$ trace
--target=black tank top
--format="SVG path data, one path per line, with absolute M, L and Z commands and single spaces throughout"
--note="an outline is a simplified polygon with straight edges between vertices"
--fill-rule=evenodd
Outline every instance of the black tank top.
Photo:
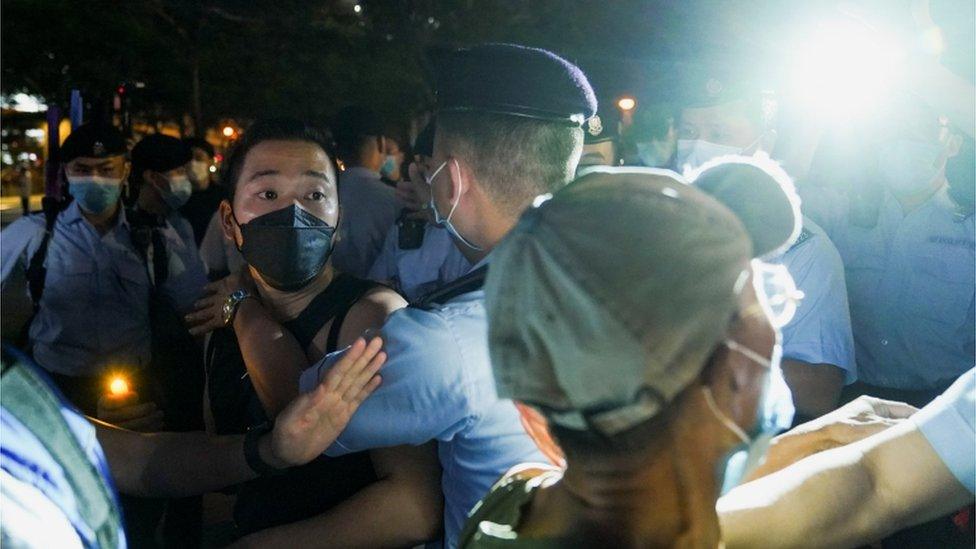
M 320 514 L 348 498 L 377 479 L 367 452 L 362 452 L 335 458 L 322 456 L 305 465 L 278 476 L 254 479 L 239 486 L 234 511 L 234 519 L 240 536 L 264 529 L 305 519 Z M 205 355 L 210 408 L 218 434 L 239 434 L 268 420 L 251 382 L 234 331 L 226 328 L 215 331 L 211 335 Z M 340 274 L 296 319 L 283 324 L 300 342 L 303 349 L 307 349 L 313 338 L 328 321 L 334 319 L 328 335 L 326 353 L 336 350 L 339 330 L 349 309 L 366 293 L 379 284 Z

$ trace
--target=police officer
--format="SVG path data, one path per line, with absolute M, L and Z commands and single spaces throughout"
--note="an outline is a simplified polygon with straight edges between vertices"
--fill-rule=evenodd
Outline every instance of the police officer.
M 129 178 L 139 209 L 169 223 L 186 242 L 196 248 L 196 241 L 193 228 L 189 221 L 178 212 L 191 198 L 193 187 L 187 172 L 187 168 L 192 157 L 191 149 L 182 141 L 173 137 L 161 134 L 152 134 L 145 137 L 134 146 L 132 152 L 132 171 Z
M 67 397 L 85 412 L 94 415 L 98 397 L 106 391 L 104 375 L 109 369 L 120 369 L 135 373 L 150 364 L 149 298 L 151 281 L 146 262 L 133 243 L 130 215 L 121 205 L 128 172 L 125 140 L 119 131 L 108 125 L 89 123 L 74 129 L 61 148 L 62 169 L 72 201 L 48 221 L 43 213 L 22 218 L 2 231 L 3 245 L 0 255 L 0 276 L 4 286 L 16 279 L 14 272 L 25 273 L 35 308 L 27 336 L 35 360 L 50 373 Z M 159 241 L 168 250 L 167 277 L 160 290 L 180 307 L 188 309 L 205 282 L 202 267 L 195 250 L 167 223 L 158 230 Z
M 591 166 L 617 166 L 619 141 L 619 129 L 620 121 L 615 106 L 610 108 L 598 113 L 584 123 L 584 145 L 582 153 L 577 169 L 577 176 L 587 173 Z
M 473 264 L 472 270 L 454 282 L 424 297 L 419 305 L 394 312 L 382 329 L 388 357 L 381 386 L 361 407 L 327 455 L 340 455 L 373 448 L 438 441 L 445 501 L 444 529 L 447 546 L 454 546 L 468 512 L 501 474 L 516 463 L 544 459 L 523 429 L 512 401 L 497 398 L 488 355 L 487 324 L 482 285 L 491 260 L 490 252 L 515 225 L 520 214 L 539 195 L 561 188 L 573 177 L 583 143 L 581 124 L 596 112 L 596 100 L 589 83 L 579 68 L 549 51 L 508 44 L 489 44 L 444 53 L 436 58 L 438 109 L 431 168 L 416 174 L 428 183 L 431 193 L 430 205 L 435 219 L 452 235 L 464 256 Z M 266 337 L 281 333 L 280 328 L 253 323 L 238 322 L 250 331 L 238 331 L 238 338 Z M 331 356 L 301 374 L 300 389 L 306 392 L 330 365 Z M 285 369 L 280 357 L 271 364 L 248 363 L 248 369 Z
M 809 218 L 804 217 L 802 232 L 794 244 L 780 257 L 767 259 L 785 266 L 803 295 L 793 319 L 783 330 L 783 370 L 794 395 L 798 421 L 820 416 L 836 407 L 842 387 L 857 378 L 848 301 L 841 258 L 827 234 Z M 683 171 L 695 170 L 710 160 L 726 155 L 771 154 L 776 138 L 774 124 L 775 104 L 772 98 L 761 90 L 755 79 L 738 75 L 731 77 L 731 71 L 709 66 L 681 74 L 682 103 L 679 118 L 675 170 Z M 789 177 L 779 168 L 777 175 L 792 189 Z
M 957 154 L 961 142 L 945 117 L 915 101 L 903 99 L 889 116 L 876 142 L 876 152 L 870 161 L 876 163 L 880 192 L 877 199 L 867 203 L 849 195 L 821 193 L 808 199 L 809 210 L 827 230 L 844 259 L 856 347 L 859 384 L 848 391 L 844 398 L 867 394 L 923 406 L 947 388 L 959 376 L 972 367 L 976 344 L 974 332 L 974 285 L 976 257 L 973 215 L 963 200 L 955 199 L 946 184 L 946 163 Z
M 402 180 L 397 183 L 397 199 L 403 206 L 399 219 L 387 235 L 382 248 L 369 272 L 370 279 L 390 284 L 409 301 L 414 301 L 437 287 L 452 282 L 470 270 L 471 265 L 456 246 L 447 230 L 435 224 L 430 209 L 430 193 L 425 181 L 419 176 Z M 432 120 L 418 136 L 414 148 L 416 164 L 428 168 L 433 152 L 434 134 L 434 123 Z
M 339 237 L 333 257 L 334 264 L 339 270 L 360 278 L 367 278 L 369 270 L 379 253 L 387 234 L 396 221 L 398 214 L 394 189 L 382 181 L 379 171 L 386 158 L 382 124 L 374 112 L 360 106 L 350 106 L 341 110 L 333 128 L 337 154 L 342 163 L 342 169 L 339 175 L 339 194 L 343 209 L 340 220 Z

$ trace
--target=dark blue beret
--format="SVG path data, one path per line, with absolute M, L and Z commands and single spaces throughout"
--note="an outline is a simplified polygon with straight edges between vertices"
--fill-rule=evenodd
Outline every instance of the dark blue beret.
M 511 44 L 492 43 L 446 52 L 435 52 L 431 55 L 437 78 L 436 85 L 437 111 L 479 111 L 564 122 L 580 125 L 596 113 L 597 101 L 593 90 L 583 72 L 574 64 L 547 50 Z
M 125 154 L 127 148 L 125 140 L 121 132 L 113 126 L 103 123 L 92 122 L 80 126 L 74 129 L 65 140 L 60 149 L 61 162 L 67 163 L 79 157 L 102 158 Z
M 166 172 L 184 165 L 192 158 L 192 152 L 185 142 L 173 137 L 161 134 L 150 134 L 137 143 L 133 148 L 132 153 L 133 174 L 140 178 L 143 171 L 148 169 L 157 172 Z

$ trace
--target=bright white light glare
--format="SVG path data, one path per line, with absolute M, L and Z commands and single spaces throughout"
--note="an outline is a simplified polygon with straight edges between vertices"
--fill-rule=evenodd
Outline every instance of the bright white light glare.
M 216 173 L 217 171 L 217 170 L 216 166 L 212 165 L 209 168 L 210 173 Z
M 222 131 L 222 134 L 226 137 L 231 137 L 234 135 L 235 131 L 233 127 L 229 126 L 225 126 Z
M 47 107 L 41 98 L 23 93 L 17 93 L 10 96 L 4 96 L 2 99 L 3 106 L 18 112 L 26 112 L 33 113 L 46 111 Z
M 357 14 L 362 12 L 362 7 L 360 4 L 356 4 L 353 8 L 354 12 L 357 13 Z
M 44 138 L 46 133 L 44 129 L 37 128 L 26 129 L 25 134 L 26 136 L 33 139 L 40 140 Z
M 898 86 L 898 69 L 904 57 L 904 51 L 897 42 L 881 33 L 850 20 L 821 26 L 805 36 L 801 35 L 801 42 L 792 60 L 792 86 L 796 99 L 806 106 L 811 115 L 835 121 L 868 115 L 878 108 L 880 100 Z

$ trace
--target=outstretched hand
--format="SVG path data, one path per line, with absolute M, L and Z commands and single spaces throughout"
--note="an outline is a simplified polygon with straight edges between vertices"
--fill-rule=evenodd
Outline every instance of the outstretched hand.
M 362 402 L 379 386 L 381 379 L 377 373 L 386 359 L 386 353 L 381 351 L 383 341 L 378 336 L 368 343 L 362 338 L 358 338 L 333 367 L 328 371 L 315 389 L 298 397 L 278 415 L 271 439 L 271 451 L 273 460 L 281 467 L 297 466 L 308 462 L 325 451 L 338 437 Z

